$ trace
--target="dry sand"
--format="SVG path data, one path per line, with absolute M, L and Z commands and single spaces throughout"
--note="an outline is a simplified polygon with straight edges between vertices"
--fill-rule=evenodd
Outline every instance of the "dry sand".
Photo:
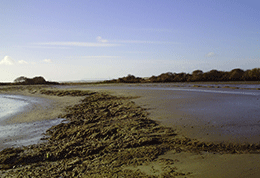
M 179 172 L 191 173 L 184 176 L 176 176 L 179 177 L 243 177 L 252 178 L 260 176 L 260 154 L 229 154 L 207 153 L 184 153 L 186 152 L 177 153 L 170 151 L 158 158 L 165 158 L 173 160 L 172 164 L 176 167 Z M 78 86 L 77 88 L 73 87 L 74 90 L 77 89 L 101 91 L 105 91 L 111 94 L 129 96 L 141 96 L 138 98 L 133 100 L 136 104 L 149 109 L 150 117 L 155 120 L 160 121 L 162 125 L 172 126 L 174 129 L 178 129 L 177 133 L 184 136 L 192 136 L 199 139 L 203 137 L 200 133 L 196 133 L 196 129 L 192 128 L 187 129 L 183 129 L 183 125 L 176 126 L 169 124 L 168 119 L 181 118 L 184 113 L 175 108 L 184 100 L 175 99 L 174 104 L 167 99 L 168 95 L 167 92 L 136 90 L 123 90 L 105 89 L 86 86 Z M 64 112 L 64 108 L 71 105 L 74 105 L 80 101 L 82 97 L 73 97 L 69 96 L 63 97 L 51 96 L 36 94 L 32 94 L 26 91 L 12 92 L 8 91 L 7 94 L 18 94 L 23 95 L 43 98 L 44 104 L 35 105 L 25 112 L 11 119 L 11 123 L 24 122 L 31 122 L 56 118 Z M 138 169 L 152 175 L 156 175 L 156 171 L 159 175 L 161 169 L 158 159 L 148 165 L 136 167 L 132 167 L 133 170 Z M 199 125 L 199 120 L 195 123 L 195 125 Z M 189 122 L 188 124 L 192 126 L 191 121 L 184 121 Z

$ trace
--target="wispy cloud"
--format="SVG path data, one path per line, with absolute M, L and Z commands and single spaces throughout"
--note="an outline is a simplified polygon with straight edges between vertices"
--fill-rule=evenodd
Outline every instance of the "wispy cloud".
M 87 59 L 108 59 L 121 58 L 121 56 L 70 56 L 66 58 L 73 58 L 76 59 L 74 58 Z
M 142 31 L 155 32 L 173 32 L 173 30 L 169 29 L 165 29 L 151 28 L 143 28 L 137 29 L 133 28 L 132 30 L 138 31 Z
M 117 43 L 121 43 L 136 44 L 181 44 L 177 42 L 173 42 L 159 41 L 153 41 L 137 40 L 114 40 L 111 42 Z
M 6 56 L 0 61 L 0 65 L 14 65 L 15 63 L 15 62 L 11 57 L 7 56 Z
M 99 43 L 83 42 L 48 42 L 44 43 L 34 43 L 35 45 L 48 46 L 69 46 L 84 47 L 110 47 L 119 46 L 119 44 L 103 43 Z
M 65 46 L 53 46 L 43 45 L 39 45 L 42 43 L 32 43 L 34 44 L 27 45 L 17 46 L 20 47 L 25 48 L 29 48 L 44 49 L 69 49 L 68 45 L 67 47 Z
M 44 59 L 43 61 L 46 63 L 52 63 L 52 60 L 50 59 Z
M 141 51 L 118 51 L 118 53 L 122 53 L 133 54 L 150 54 L 155 52 Z
M 215 57 L 216 55 L 216 53 L 212 52 L 207 53 L 205 56 L 208 57 Z
M 135 28 L 123 27 L 119 26 L 115 28 L 120 29 L 121 29 L 125 31 L 127 30 L 136 31 L 151 32 L 156 32 L 163 33 L 168 32 L 166 33 L 175 32 L 179 32 L 179 31 L 171 29 L 165 28 Z
M 36 43 L 32 43 L 33 47 L 45 48 L 62 47 L 107 47 L 122 46 L 122 44 L 181 44 L 177 42 L 158 41 L 137 40 L 110 40 L 104 39 L 100 36 L 97 36 L 96 40 L 98 41 L 96 42 L 86 42 L 68 41 L 62 41 L 48 42 Z
M 82 58 L 120 58 L 120 56 L 82 56 Z
M 45 48 L 49 48 L 60 47 L 60 48 L 65 47 L 110 47 L 121 46 L 124 44 L 163 44 L 181 44 L 177 42 L 158 41 L 139 40 L 110 40 L 104 39 L 100 36 L 99 36 L 96 38 L 97 42 L 86 42 L 68 41 L 62 41 L 48 42 L 36 43 L 32 43 L 33 47 Z

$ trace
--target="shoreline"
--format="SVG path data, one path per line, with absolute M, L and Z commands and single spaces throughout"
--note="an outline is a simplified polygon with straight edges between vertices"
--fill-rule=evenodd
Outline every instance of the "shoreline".
M 126 84 L 114 85 L 109 84 L 107 85 L 90 85 L 71 87 L 75 89 L 106 92 L 115 96 L 119 95 L 126 96 L 139 97 L 132 100 L 138 105 L 147 109 L 150 114 L 150 118 L 159 122 L 163 125 L 172 127 L 178 131 L 178 134 L 206 142 L 212 141 L 218 143 L 226 142 L 227 143 L 260 143 L 260 117 L 259 106 L 260 92 L 257 90 L 255 91 L 257 95 L 254 95 L 251 90 L 247 90 L 244 92 L 237 92 L 237 90 L 229 89 L 214 89 L 214 93 L 211 89 L 204 90 L 184 88 L 184 90 L 172 87 L 170 89 L 168 84 L 158 86 L 157 84 L 151 86 L 150 88 L 145 85 Z M 200 108 L 206 108 L 205 110 L 201 110 Z M 239 108 L 237 112 L 231 112 L 236 110 Z M 228 105 L 225 103 L 232 103 Z M 244 96 L 240 94 L 246 94 Z
M 87 176 L 98 177 L 103 176 L 112 177 L 116 175 L 123 176 L 149 177 L 154 176 L 199 177 L 217 177 L 225 175 L 229 177 L 238 177 L 244 174 L 247 177 L 256 177 L 260 172 L 252 170 L 260 167 L 257 163 L 260 159 L 260 146 L 256 144 L 250 145 L 205 143 L 179 135 L 172 128 L 166 127 L 151 119 L 148 113 L 156 108 L 150 110 L 144 109 L 141 102 L 143 98 L 138 98 L 134 96 L 128 91 L 117 92 L 111 95 L 111 92 L 107 93 L 103 93 L 99 89 L 95 90 L 83 89 L 72 89 L 47 89 L 42 92 L 36 91 L 35 93 L 42 95 L 67 97 L 68 95 L 75 96 L 89 93 L 82 102 L 71 107 L 64 116 L 71 123 L 60 124 L 49 130 L 48 145 L 36 145 L 27 147 L 20 149 L 8 149 L 3 152 L 0 158 L 0 174 L 5 176 L 18 175 L 22 177 L 26 175 L 45 176 L 51 176 L 59 175 L 77 177 L 75 176 L 89 177 Z M 3 157 L 3 155 L 12 155 L 12 159 Z M 222 165 L 229 166 L 223 169 Z M 43 166 L 45 169 L 38 169 Z
M 27 90 L 31 87 L 17 87 L 17 90 L 9 91 L 2 92 L 0 88 L 0 94 L 6 94 L 16 96 L 22 96 L 26 97 L 28 104 L 19 111 L 3 118 L 5 119 L 1 121 L 1 126 L 5 131 L 8 126 L 8 133 L 15 130 L 15 133 L 11 133 L 7 135 L 4 133 L 8 138 L 0 137 L 0 151 L 6 148 L 13 147 L 19 147 L 26 146 L 39 143 L 44 143 L 40 140 L 47 129 L 54 125 L 61 123 L 63 119 L 59 117 L 65 113 L 65 108 L 79 103 L 82 97 L 63 97 L 43 95 L 35 92 L 42 87 L 35 87 L 35 90 Z M 35 127 L 38 123 L 42 126 L 37 129 Z M 28 128 L 25 131 L 24 128 Z
M 65 108 L 79 103 L 83 98 L 84 97 L 77 96 L 79 97 L 65 96 L 66 97 L 52 96 L 44 95 L 38 92 L 43 89 L 47 87 L 45 86 L 21 86 L 15 87 L 11 86 L 9 91 L 8 87 L 4 88 L 0 88 L 0 94 L 21 95 L 21 96 L 30 97 L 36 101 L 31 103 L 29 106 L 24 108 L 25 109 L 22 113 L 16 114 L 13 116 L 8 118 L 7 124 L 18 123 L 28 123 L 37 121 L 41 121 L 58 118 L 65 113 Z M 49 87 L 48 85 L 47 88 Z
M 0 99 L 3 100 L 3 104 L 2 102 L 0 106 L 1 111 L 0 116 L 0 124 L 3 124 L 5 121 L 7 119 L 13 116 L 13 115 L 17 115 L 22 112 L 23 112 L 25 107 L 30 104 L 28 101 L 30 99 L 25 99 L 25 96 L 19 95 L 17 98 L 17 95 L 4 94 L 0 94 Z M 2 107 L 4 108 L 1 108 Z

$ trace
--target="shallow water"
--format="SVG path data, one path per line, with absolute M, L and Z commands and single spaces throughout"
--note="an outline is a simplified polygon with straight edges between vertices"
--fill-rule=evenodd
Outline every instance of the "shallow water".
M 28 100 L 26 100 L 26 98 L 22 96 L 12 95 L 0 95 L 0 122 L 4 120 L 7 117 L 15 114 L 23 110 L 23 108 L 29 104 Z
M 44 137 L 43 133 L 44 133 L 51 127 L 55 125 L 57 125 L 64 121 L 64 119 L 60 118 L 56 118 L 58 119 L 51 120 L 41 121 L 30 123 L 22 123 L 9 125 L 1 126 L 0 124 L 0 150 L 10 147 L 17 147 L 26 146 L 43 142 L 43 141 L 39 140 Z
M 17 95 L 0 95 L 0 150 L 10 147 L 18 147 L 30 145 L 35 144 L 42 142 L 40 139 L 44 136 L 43 134 L 52 126 L 60 124 L 65 119 L 60 118 L 49 120 L 35 122 L 25 123 L 21 123 L 9 124 L 7 121 L 14 116 L 29 109 L 35 105 L 45 105 L 49 103 L 45 99 L 25 96 Z
M 251 89 L 260 88 L 260 84 L 200 84 L 198 85 L 205 86 L 212 86 L 227 87 L 225 86 L 231 87 L 246 88 Z

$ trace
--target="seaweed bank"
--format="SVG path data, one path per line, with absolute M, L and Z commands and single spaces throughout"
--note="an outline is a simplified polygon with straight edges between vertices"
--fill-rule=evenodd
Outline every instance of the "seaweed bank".
M 231 143 L 227 144 L 221 143 L 203 142 L 178 135 L 174 129 L 160 125 L 157 121 L 151 120 L 147 111 L 134 103 L 132 97 L 116 96 L 101 92 L 74 90 L 40 89 L 32 91 L 33 93 L 43 95 L 64 97 L 69 96 L 84 96 L 80 103 L 67 108 L 61 118 L 65 118 L 70 122 L 57 125 L 48 130 L 45 137 L 46 143 L 19 148 L 9 148 L 0 152 L 0 176 L 5 177 L 112 177 L 191 177 L 202 176 L 183 168 L 179 170 L 176 166 L 183 159 L 171 159 L 175 156 L 180 156 L 180 154 L 187 154 L 198 155 L 205 158 L 208 154 L 237 155 L 259 154 L 260 150 L 260 144 L 241 144 Z

